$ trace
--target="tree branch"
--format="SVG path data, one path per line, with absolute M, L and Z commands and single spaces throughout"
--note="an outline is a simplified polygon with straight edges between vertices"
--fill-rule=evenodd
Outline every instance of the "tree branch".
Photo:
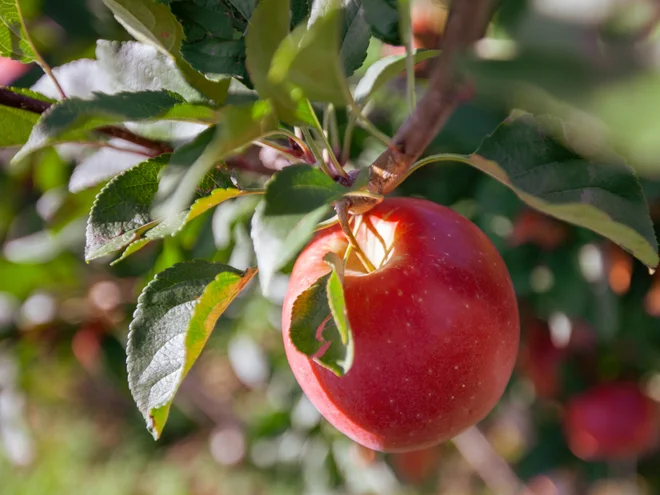
M 417 105 L 412 113 L 393 138 L 389 148 L 375 160 L 370 169 L 369 191 L 378 194 L 387 194 L 393 190 L 399 179 L 418 158 L 444 125 L 460 103 L 472 96 L 473 88 L 469 83 L 456 81 L 453 67 L 457 53 L 464 49 L 482 37 L 492 14 L 493 0 L 453 0 L 442 40 L 442 51 L 436 61 L 428 89 Z
M 108 136 L 122 139 L 143 147 L 151 151 L 151 156 L 156 156 L 173 151 L 170 145 L 166 143 L 149 139 L 135 134 L 123 128 L 114 126 L 104 126 L 95 130 Z M 42 114 L 48 110 L 52 105 L 51 103 L 36 99 L 19 93 L 15 93 L 8 89 L 0 87 L 0 105 L 21 109 L 35 113 Z
M 108 136 L 125 140 L 143 147 L 149 150 L 148 156 L 154 157 L 173 151 L 172 147 L 165 142 L 153 140 L 140 136 L 124 128 L 115 126 L 104 126 L 95 130 Z M 271 175 L 278 170 L 269 166 L 261 159 L 259 146 L 251 146 L 242 154 L 228 158 L 225 163 L 228 168 L 242 170 L 263 175 Z M 52 103 L 33 98 L 22 94 L 16 93 L 6 88 L 0 87 L 0 105 L 21 109 L 41 115 L 51 107 Z
M 456 448 L 493 493 L 502 495 L 525 494 L 532 495 L 526 489 L 523 483 L 513 471 L 504 459 L 497 454 L 491 445 L 477 427 L 473 426 L 457 436 L 452 441 Z

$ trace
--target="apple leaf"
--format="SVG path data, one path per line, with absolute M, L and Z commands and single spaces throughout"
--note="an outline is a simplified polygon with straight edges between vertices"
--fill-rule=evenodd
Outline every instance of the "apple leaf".
M 310 10 L 313 2 L 313 0 L 291 0 L 291 25 L 295 27 L 300 23 L 307 20 L 310 14 Z
M 171 194 L 163 188 L 169 198 L 165 204 L 160 207 L 162 216 L 167 217 L 175 215 L 189 207 L 194 197 L 196 188 L 205 175 L 221 160 L 243 148 L 267 133 L 277 128 L 278 122 L 274 114 L 272 107 L 268 101 L 259 100 L 248 104 L 223 106 L 219 111 L 217 124 L 205 139 L 201 139 L 206 132 L 200 135 L 199 150 L 191 149 L 194 160 L 184 159 L 182 166 L 178 162 L 178 155 L 173 156 L 171 165 L 165 173 L 170 187 L 174 184 L 174 188 Z
M 352 333 L 348 316 L 343 286 L 344 280 L 344 262 L 339 256 L 331 252 L 325 255 L 324 260 L 332 269 L 327 282 L 327 291 L 328 301 L 332 316 L 332 320 L 339 336 L 339 343 L 334 338 L 330 347 L 331 351 L 318 358 L 327 364 L 328 358 L 332 358 L 334 364 L 340 367 L 343 374 L 347 373 L 352 364 L 354 355 L 354 347 Z M 325 330 L 323 335 L 327 338 Z M 326 331 L 329 330 L 326 326 Z
M 254 276 L 256 269 L 251 268 L 243 272 L 223 264 L 198 260 L 179 263 L 161 272 L 145 288 L 139 298 L 133 321 L 130 325 L 127 349 L 127 362 L 129 387 L 136 403 L 146 420 L 148 429 L 157 440 L 160 436 L 167 419 L 172 401 L 182 381 L 200 354 L 219 317 Z
M 293 94 L 282 81 L 271 80 L 269 73 L 273 59 L 278 47 L 289 34 L 290 22 L 288 0 L 261 0 L 256 8 L 250 21 L 246 38 L 246 65 L 252 81 L 257 91 L 262 98 L 267 98 L 272 104 L 279 118 L 291 124 L 298 124 L 305 123 L 313 126 L 316 122 L 311 114 L 306 100 L 299 95 Z
M 293 259 L 310 238 L 318 223 L 326 217 L 333 201 L 340 198 L 347 190 L 319 170 L 306 165 L 292 165 L 276 173 L 267 183 L 265 196 L 256 209 L 252 222 L 252 235 L 260 273 L 260 279 L 263 291 L 267 294 L 273 274 Z
M 175 234 L 189 222 L 206 211 L 226 200 L 236 197 L 254 193 L 236 189 L 222 171 L 217 169 L 208 172 L 196 189 L 196 202 L 187 210 L 182 210 L 168 219 L 157 215 L 153 208 L 164 170 L 174 161 L 182 165 L 188 160 L 188 166 L 196 159 L 195 149 L 199 155 L 205 148 L 199 143 L 214 132 L 213 131 L 203 133 L 198 139 L 181 147 L 173 155 L 165 155 L 143 162 L 119 175 L 109 182 L 98 194 L 90 213 L 87 227 L 86 260 L 90 260 L 107 255 L 122 248 L 126 248 L 119 261 L 143 247 L 151 241 Z
M 97 40 L 96 55 L 99 66 L 118 91 L 151 91 L 168 90 L 180 94 L 188 101 L 203 101 L 204 99 L 200 92 L 189 84 L 175 64 L 174 60 L 151 45 L 133 41 L 124 42 Z
M 29 138 L 32 129 L 39 119 L 39 115 L 29 111 L 0 105 L 0 127 L 3 131 L 0 135 L 0 147 L 19 146 L 25 144 Z
M 339 376 L 345 375 L 349 370 L 353 362 L 354 348 L 352 334 L 346 311 L 343 288 L 343 261 L 333 253 L 328 253 L 324 259 L 332 269 L 330 273 L 322 276 L 307 289 L 301 293 L 293 304 L 289 334 L 292 342 L 296 349 Z
M 333 10 L 338 9 L 338 45 L 339 51 L 340 67 L 344 69 L 341 73 L 349 77 L 363 64 L 366 57 L 371 35 L 370 29 L 365 19 L 363 8 L 363 2 L 359 0 L 316 0 L 313 4 L 308 24 L 310 28 L 320 18 L 327 16 Z
M 5 56 L 24 63 L 30 63 L 36 61 L 36 56 L 31 45 L 27 39 L 21 18 L 25 15 L 24 11 L 26 4 L 31 4 L 32 2 L 21 1 L 17 0 L 5 0 L 0 2 L 0 56 Z
M 403 45 L 400 34 L 399 21 L 398 0 L 363 0 L 364 16 L 371 29 L 371 33 L 376 37 L 386 43 L 393 45 Z
M 230 78 L 220 81 L 211 81 L 194 69 L 183 57 L 181 49 L 184 38 L 183 28 L 167 6 L 151 0 L 103 0 L 106 5 L 113 13 L 118 22 L 123 25 L 126 30 L 139 41 L 152 45 L 163 53 L 173 58 L 186 80 L 203 94 L 221 104 L 226 99 Z
M 221 2 L 174 2 L 169 5 L 173 13 L 180 21 L 184 30 L 184 35 L 185 39 L 188 43 L 183 45 L 182 50 L 198 41 L 208 38 L 214 38 L 224 40 L 232 39 L 234 32 L 229 8 Z
M 314 22 L 308 26 L 300 25 L 288 36 L 281 43 L 274 55 L 268 77 L 271 82 L 282 85 L 292 85 L 299 88 L 306 97 L 312 100 L 331 102 L 337 105 L 346 105 L 350 96 L 339 56 L 339 23 L 340 9 L 329 9 L 316 18 Z
M 29 138 L 33 127 L 38 122 L 40 115 L 33 112 L 17 108 L 0 105 L 0 127 L 3 131 L 0 135 L 0 147 L 20 146 L 25 144 Z M 55 101 L 40 93 L 25 88 L 9 87 L 3 87 L 3 89 L 24 96 L 46 102 L 51 103 Z
M 587 228 L 610 239 L 631 253 L 650 268 L 658 266 L 658 246 L 646 201 L 640 185 L 632 169 L 622 161 L 612 157 L 584 159 L 563 145 L 571 139 L 566 133 L 567 125 L 559 120 L 548 116 L 536 117 L 526 114 L 519 117 L 505 121 L 484 141 L 476 152 L 469 157 L 469 163 L 490 175 L 510 188 L 527 204 L 547 214 L 573 224 Z
M 151 212 L 153 200 L 158 190 L 159 175 L 168 163 L 170 156 L 165 154 L 143 162 L 115 177 L 99 193 L 90 212 L 86 233 L 85 259 L 89 261 L 111 253 L 126 246 L 139 238 L 144 231 L 157 224 L 157 220 L 152 217 Z
M 261 0 L 255 10 L 250 21 L 246 38 L 246 64 L 252 81 L 259 94 L 263 97 L 272 98 L 276 109 L 280 108 L 277 102 L 282 98 L 284 105 L 288 103 L 289 95 L 279 87 L 271 85 L 268 76 L 273 56 L 283 39 L 288 35 L 290 26 L 289 13 L 289 0 Z
M 370 66 L 355 88 L 354 95 L 356 101 L 361 104 L 365 103 L 384 85 L 392 78 L 405 70 L 406 60 L 406 55 L 393 55 L 381 59 Z M 415 64 L 435 56 L 441 53 L 437 50 L 422 50 L 416 52 L 414 56 Z
M 103 126 L 125 122 L 131 122 L 145 120 L 174 120 L 207 123 L 215 122 L 217 111 L 207 106 L 187 103 L 180 95 L 166 91 L 142 91 L 111 94 L 94 93 L 90 99 L 69 98 L 54 105 L 43 114 L 33 129 L 28 141 L 14 158 L 14 162 L 18 162 L 33 152 L 48 146 L 68 141 L 88 140 L 87 132 Z
M 236 8 L 245 19 L 250 19 L 253 15 L 254 10 L 258 0 L 229 0 L 229 4 L 230 3 Z M 308 1 L 304 0 L 302 1 Z
M 248 78 L 245 66 L 245 43 L 243 39 L 234 40 L 216 39 L 210 38 L 195 43 L 183 45 L 182 53 L 185 58 L 194 68 L 202 73 L 210 80 L 218 81 L 230 77 L 234 77 L 244 81 Z

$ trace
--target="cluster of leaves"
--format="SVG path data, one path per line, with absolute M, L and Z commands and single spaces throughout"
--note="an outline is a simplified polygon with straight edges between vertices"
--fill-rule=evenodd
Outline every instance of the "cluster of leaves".
M 332 223 L 332 207 L 347 194 L 359 194 L 365 184 L 360 180 L 347 187 L 338 180 L 345 172 L 336 157 L 333 143 L 340 135 L 332 126 L 333 115 L 341 109 L 351 130 L 356 122 L 382 140 L 384 135 L 364 117 L 364 107 L 387 81 L 405 69 L 405 56 L 391 56 L 371 64 L 357 82 L 347 79 L 364 64 L 372 35 L 391 43 L 401 42 L 397 1 L 317 1 L 248 0 L 206 1 L 103 0 L 117 19 L 137 41 L 122 42 L 98 41 L 97 60 L 62 67 L 54 73 L 61 82 L 93 67 L 107 74 L 108 86 L 77 96 L 63 85 L 70 97 L 57 102 L 53 96 L 11 88 L 13 94 L 33 98 L 50 106 L 42 113 L 0 105 L 0 118 L 12 123 L 11 130 L 0 137 L 1 146 L 22 146 L 12 161 L 18 166 L 35 154 L 64 143 L 82 143 L 93 146 L 114 146 L 111 129 L 131 128 L 144 137 L 156 133 L 154 123 L 196 124 L 192 138 L 180 143 L 176 134 L 169 139 L 173 150 L 138 163 L 112 178 L 96 196 L 87 224 L 85 257 L 88 261 L 122 251 L 116 263 L 157 240 L 177 234 L 194 219 L 228 199 L 259 194 L 251 231 L 262 290 L 267 293 L 275 275 L 288 266 L 322 222 Z M 615 241 L 653 269 L 658 263 L 658 248 L 643 193 L 632 169 L 614 155 L 591 156 L 573 146 L 566 125 L 554 118 L 524 114 L 505 120 L 474 153 L 462 155 L 432 155 L 413 168 L 435 161 L 459 161 L 479 169 L 510 188 L 525 203 L 552 216 L 592 230 Z M 207 259 L 175 264 L 160 273 L 142 292 L 130 331 L 128 347 L 129 386 L 155 438 L 160 435 L 176 392 L 225 309 L 257 273 L 256 267 L 240 270 Z M 296 301 L 292 331 L 296 346 L 310 357 L 320 349 L 314 330 L 331 316 L 323 336 L 332 344 L 318 362 L 339 374 L 347 373 L 354 358 L 350 325 L 343 306 L 342 280 L 343 260 L 329 258 L 329 273 Z M 258 187 L 242 186 L 224 165 L 255 142 L 283 151 L 291 163 Z M 26 62 L 39 60 L 26 29 L 19 1 L 0 5 L 0 54 Z M 409 54 L 418 62 L 438 54 L 434 50 Z M 471 69 L 481 77 L 485 70 L 481 63 Z M 296 145 L 288 148 L 276 140 L 281 137 Z M 349 131 L 343 144 L 351 143 Z

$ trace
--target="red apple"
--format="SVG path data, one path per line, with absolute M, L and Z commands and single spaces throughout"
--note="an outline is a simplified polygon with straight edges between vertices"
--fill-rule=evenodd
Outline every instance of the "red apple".
M 345 376 L 339 377 L 301 353 L 292 344 L 289 334 L 292 306 L 297 297 L 329 270 L 323 256 L 330 251 L 344 257 L 348 244 L 339 227 L 329 228 L 317 235 L 301 254 L 293 269 L 283 308 L 283 334 L 286 353 L 293 372 L 304 392 L 327 420 L 354 441 L 374 450 L 394 452 L 417 450 L 449 439 L 484 418 L 500 398 L 512 372 L 519 342 L 519 319 L 514 290 L 506 267 L 492 243 L 474 224 L 450 209 L 425 200 L 405 198 L 386 200 L 366 214 L 356 238 L 377 269 L 368 274 L 350 256 L 345 276 L 344 287 L 348 315 L 353 331 L 355 354 L 353 366 Z
M 30 65 L 23 64 L 20 62 L 7 58 L 0 57 L 0 85 L 8 86 L 30 69 Z
M 536 395 L 543 399 L 551 399 L 557 397 L 561 391 L 561 380 L 562 366 L 572 355 L 580 354 L 585 364 L 591 365 L 583 359 L 592 354 L 596 346 L 596 334 L 590 325 L 583 320 L 575 319 L 571 320 L 571 332 L 568 341 L 560 346 L 553 341 L 548 323 L 538 318 L 531 318 L 523 327 L 523 340 L 519 355 L 519 368 L 522 372 L 533 384 Z
M 570 400 L 566 407 L 564 422 L 564 429 L 570 450 L 577 456 L 585 460 L 608 460 L 632 457 L 645 453 L 655 445 L 658 433 L 658 404 L 643 394 L 636 383 L 616 382 L 601 385 Z
M 531 209 L 524 209 L 519 213 L 514 222 L 514 226 L 509 240 L 513 246 L 517 246 L 529 243 L 538 246 L 544 250 L 551 251 L 557 248 L 567 239 L 569 232 L 567 225 L 551 217 Z
M 560 381 L 559 376 L 561 363 L 566 353 L 564 349 L 556 347 L 552 341 L 549 328 L 547 323 L 538 319 L 533 319 L 526 326 L 524 342 L 521 346 L 519 358 L 520 369 L 532 382 L 537 396 L 544 398 L 550 398 L 556 396 L 560 388 Z

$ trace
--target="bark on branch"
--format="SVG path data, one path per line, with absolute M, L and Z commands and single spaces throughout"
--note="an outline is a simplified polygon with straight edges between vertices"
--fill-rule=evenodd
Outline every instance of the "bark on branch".
M 108 136 L 122 139 L 143 147 L 150 151 L 151 156 L 157 156 L 164 153 L 171 152 L 172 148 L 166 143 L 145 138 L 135 134 L 123 128 L 114 126 L 105 126 L 97 129 L 97 131 Z M 0 87 L 0 105 L 21 109 L 39 114 L 46 112 L 52 105 L 51 103 L 36 99 L 22 94 L 16 93 L 6 88 Z
M 436 61 L 427 91 L 417 104 L 415 109 L 393 138 L 389 148 L 377 158 L 370 168 L 370 178 L 368 189 L 371 193 L 386 194 L 392 191 L 397 184 L 399 179 L 419 157 L 461 102 L 469 98 L 473 91 L 471 85 L 464 81 L 457 81 L 453 68 L 456 55 L 482 37 L 491 18 L 494 0 L 453 0 L 442 39 L 442 51 Z
M 115 126 L 104 126 L 95 130 L 110 137 L 122 139 L 145 148 L 153 157 L 173 151 L 172 147 L 167 143 L 142 137 L 124 128 Z M 21 109 L 37 114 L 44 114 L 53 104 L 14 92 L 6 88 L 0 87 L 0 105 Z M 259 155 L 259 147 L 250 147 L 244 154 L 230 158 L 225 162 L 228 167 L 265 175 L 272 175 L 276 170 L 266 167 L 262 162 Z

